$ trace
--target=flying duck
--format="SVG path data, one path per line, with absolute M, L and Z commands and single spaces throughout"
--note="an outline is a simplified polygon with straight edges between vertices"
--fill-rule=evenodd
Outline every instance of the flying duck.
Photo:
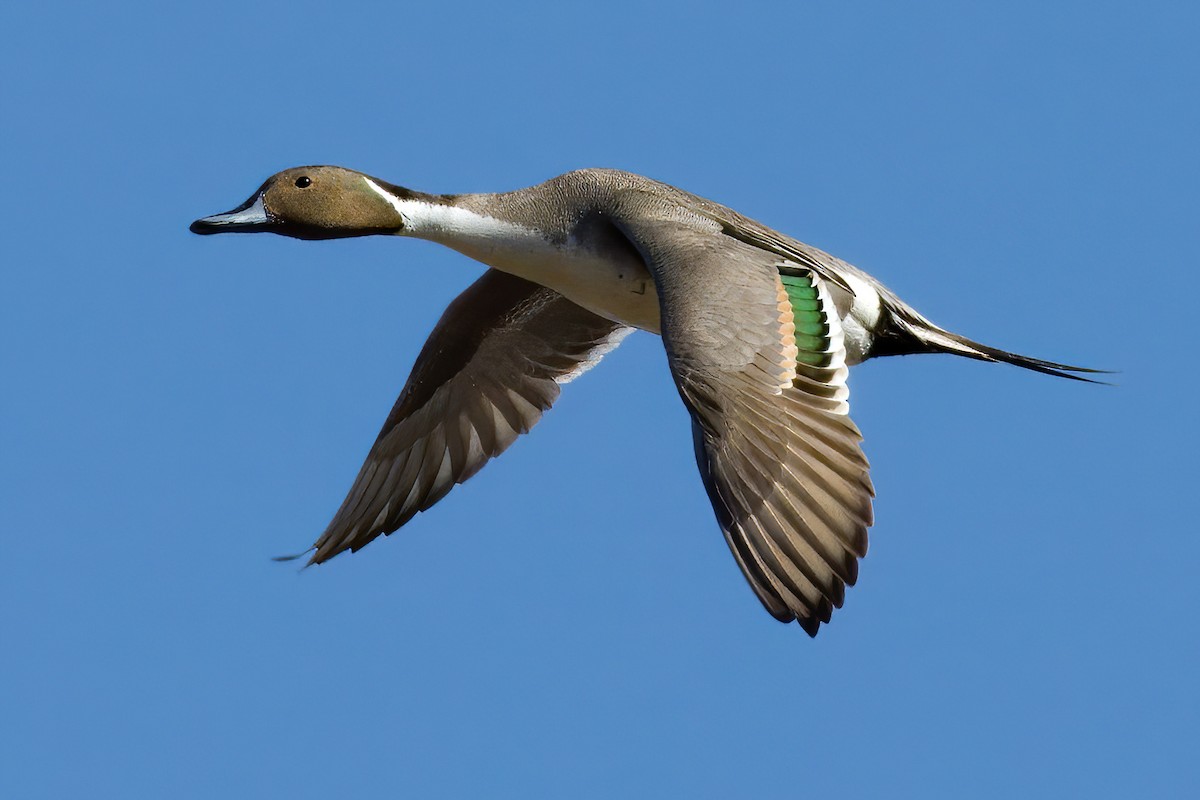
M 661 335 L 676 386 L 691 416 L 698 469 L 726 542 L 753 591 L 771 615 L 814 636 L 858 578 L 858 560 L 866 554 L 874 493 L 859 431 L 849 415 L 847 368 L 876 356 L 945 352 L 1078 380 L 1094 370 L 1030 358 L 983 345 L 936 326 L 868 274 L 835 257 L 706 199 L 639 175 L 605 168 L 573 171 L 527 189 L 495 194 L 426 195 L 337 165 L 290 168 L 269 178 L 246 202 L 229 212 L 199 219 L 190 226 L 194 233 L 269 232 L 307 240 L 394 234 L 436 241 L 491 267 L 449 305 L 420 352 L 411 374 L 343 503 L 312 549 L 310 564 L 318 564 L 396 530 L 470 477 L 535 425 L 567 383 L 594 365 L 635 328 Z

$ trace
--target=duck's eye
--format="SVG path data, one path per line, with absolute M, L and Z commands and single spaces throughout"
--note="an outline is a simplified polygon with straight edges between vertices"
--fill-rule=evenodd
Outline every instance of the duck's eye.
M 312 183 L 311 179 L 306 176 L 302 176 L 297 178 L 295 182 L 295 186 L 302 189 L 309 187 Z

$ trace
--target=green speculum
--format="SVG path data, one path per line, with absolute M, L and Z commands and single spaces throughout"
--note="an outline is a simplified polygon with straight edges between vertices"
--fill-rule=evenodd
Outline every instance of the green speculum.
M 810 274 L 798 271 L 794 273 L 781 273 L 780 277 L 791 304 L 795 329 L 795 342 L 798 350 L 797 361 L 807 365 L 819 367 L 827 366 L 830 362 L 829 345 L 829 325 L 817 290 Z

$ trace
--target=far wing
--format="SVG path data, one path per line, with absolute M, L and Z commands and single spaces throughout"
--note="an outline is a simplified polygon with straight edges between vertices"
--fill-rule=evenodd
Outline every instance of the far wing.
M 379 535 L 391 533 L 442 498 L 455 484 L 464 482 L 535 425 L 560 394 L 560 387 L 595 364 L 633 329 L 595 315 L 547 288 L 491 269 L 450 304 L 421 351 L 407 383 L 394 406 L 344 502 L 317 543 L 309 563 L 321 563 L 347 549 L 358 550 Z

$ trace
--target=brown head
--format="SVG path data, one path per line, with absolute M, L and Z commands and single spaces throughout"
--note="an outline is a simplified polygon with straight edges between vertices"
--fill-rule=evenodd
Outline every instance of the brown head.
M 335 166 L 309 166 L 288 169 L 273 175 L 245 202 L 231 211 L 199 219 L 191 224 L 190 231 L 199 234 L 234 232 L 271 232 L 302 239 L 324 239 L 401 233 L 403 220 L 388 196 L 405 200 L 419 194 L 351 170 Z

